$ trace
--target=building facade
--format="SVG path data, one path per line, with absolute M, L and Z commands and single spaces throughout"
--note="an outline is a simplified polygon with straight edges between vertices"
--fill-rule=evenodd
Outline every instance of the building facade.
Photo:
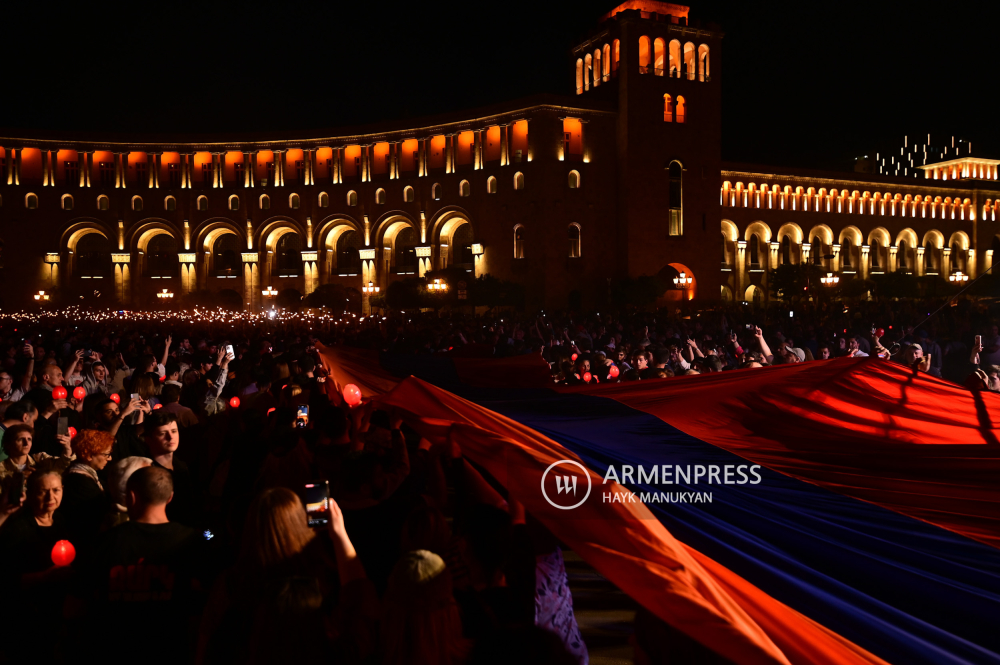
M 160 293 L 223 292 L 252 310 L 269 305 L 269 292 L 307 295 L 325 283 L 359 290 L 449 266 L 526 284 L 529 306 L 559 307 L 578 297 L 588 308 L 603 303 L 615 278 L 652 275 L 689 277 L 663 295 L 665 300 L 766 299 L 767 273 L 782 263 L 820 259 L 829 271 L 862 276 L 900 266 L 945 277 L 958 268 L 973 275 L 992 264 L 996 162 L 966 158 L 927 169 L 929 181 L 862 174 L 825 174 L 722 163 L 721 156 L 722 32 L 689 19 L 688 7 L 650 0 L 629 0 L 602 18 L 595 30 L 573 49 L 573 94 L 530 98 L 435 118 L 278 139 L 261 136 L 221 136 L 209 142 L 161 139 L 0 134 L 0 237 L 3 241 L 4 307 L 30 305 L 38 291 L 57 294 L 59 301 L 149 307 Z

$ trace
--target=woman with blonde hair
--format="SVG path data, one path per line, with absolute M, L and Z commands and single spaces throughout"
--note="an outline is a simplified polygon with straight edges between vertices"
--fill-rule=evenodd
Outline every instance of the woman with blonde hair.
M 344 526 L 343 514 L 334 500 L 329 498 L 328 525 L 319 532 L 309 527 L 305 509 L 297 494 L 286 488 L 277 487 L 263 491 L 251 505 L 246 521 L 240 554 L 235 566 L 218 580 L 203 615 L 197 658 L 198 663 L 247 662 L 276 662 L 290 657 L 353 662 L 364 660 L 373 651 L 377 604 L 376 593 L 363 568 Z

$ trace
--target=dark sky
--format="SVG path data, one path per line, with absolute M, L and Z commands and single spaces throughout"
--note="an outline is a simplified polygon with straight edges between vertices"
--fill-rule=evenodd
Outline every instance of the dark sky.
M 591 0 L 561 3 L 531 2 L 445 4 L 361 2 L 352 10 L 344 3 L 268 3 L 278 8 L 267 12 L 250 3 L 160 3 L 134 2 L 114 8 L 104 3 L 76 3 L 70 10 L 37 1 L 6 8 L 0 72 L 0 127 L 52 131 L 198 133 L 319 129 L 468 108 L 541 92 L 572 93 L 573 71 L 568 49 L 617 3 Z M 1000 3 L 942 2 L 931 4 L 892 2 L 738 2 L 707 0 L 692 4 L 691 16 L 720 23 L 724 31 L 723 155 L 725 159 L 818 168 L 851 169 L 854 155 L 900 147 L 904 133 L 955 134 L 972 140 L 974 155 L 1000 156 L 993 92 Z

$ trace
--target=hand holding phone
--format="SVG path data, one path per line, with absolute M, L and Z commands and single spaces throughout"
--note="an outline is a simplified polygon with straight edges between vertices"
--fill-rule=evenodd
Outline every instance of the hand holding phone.
M 304 502 L 307 515 L 307 522 L 310 527 L 324 526 L 330 522 L 330 509 L 329 482 L 324 480 L 305 484 L 304 491 Z

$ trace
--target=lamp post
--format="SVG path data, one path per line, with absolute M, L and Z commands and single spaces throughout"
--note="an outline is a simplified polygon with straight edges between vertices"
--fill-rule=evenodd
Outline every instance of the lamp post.
M 41 289 L 38 293 L 33 296 L 34 300 L 39 302 L 44 301 L 48 301 L 51 297 L 42 290 Z
M 157 293 L 156 296 L 162 300 L 170 299 L 174 297 L 173 293 L 164 288 L 162 291 Z
M 428 290 L 433 293 L 442 293 L 448 291 L 448 284 L 437 278 L 427 285 Z
M 363 299 L 363 306 L 362 315 L 367 316 L 371 314 L 371 309 L 370 298 L 380 292 L 380 287 L 376 285 L 370 280 L 367 285 L 363 285 L 362 289 Z
M 673 282 L 676 287 L 681 289 L 685 289 L 693 283 L 693 277 L 687 276 L 685 272 L 682 271 L 679 276 L 673 278 Z
M 949 276 L 949 281 L 956 284 L 960 284 L 969 280 L 969 276 L 961 271 L 957 271 Z
M 825 276 L 820 279 L 821 283 L 826 286 L 833 286 L 839 283 L 839 276 L 835 275 L 829 272 Z
M 268 288 L 262 290 L 262 297 L 267 298 L 274 299 L 279 292 L 270 285 L 266 287 Z

